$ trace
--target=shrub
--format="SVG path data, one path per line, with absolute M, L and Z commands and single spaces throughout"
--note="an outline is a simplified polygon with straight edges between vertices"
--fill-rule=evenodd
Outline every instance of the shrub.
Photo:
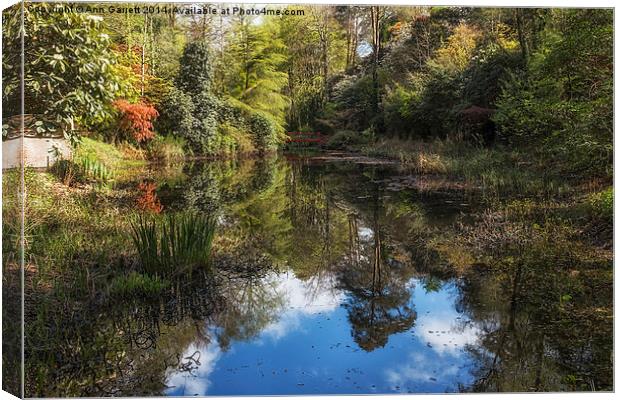
M 610 187 L 604 190 L 593 194 L 589 196 L 588 201 L 592 214 L 602 220 L 608 221 L 610 224 L 613 220 L 613 212 L 614 202 L 613 195 L 613 187 Z
M 176 88 L 172 88 L 164 98 L 162 102 L 158 107 L 160 115 L 156 122 L 157 131 L 166 135 L 173 135 L 179 137 L 192 128 L 194 106 L 191 96 Z
M 342 130 L 337 132 L 329 138 L 326 144 L 326 147 L 332 149 L 342 149 L 348 146 L 352 145 L 356 145 L 365 143 L 364 137 L 360 134 L 356 132 L 348 130 Z
M 147 155 L 149 159 L 154 160 L 163 161 L 167 163 L 177 160 L 181 160 L 185 158 L 185 140 L 182 138 L 169 135 L 167 136 L 157 136 L 147 145 Z
M 155 134 L 153 131 L 153 121 L 159 114 L 157 110 L 152 106 L 141 102 L 133 104 L 121 99 L 114 102 L 114 106 L 120 112 L 119 129 L 124 135 L 125 139 L 130 137 L 136 141 L 141 142 L 152 139 Z
M 108 105 L 127 85 L 115 72 L 115 58 L 110 48 L 110 40 L 100 19 L 85 14 L 70 12 L 38 12 L 37 7 L 48 8 L 52 5 L 25 4 L 23 17 L 18 13 L 3 14 L 3 98 L 4 116 L 22 114 L 19 98 L 26 98 L 25 113 L 33 115 L 53 132 L 59 130 L 74 144 L 80 140 L 78 125 L 87 126 L 109 120 L 111 115 Z M 22 42 L 20 33 L 22 29 L 28 33 L 23 61 L 21 60 Z M 19 67 L 22 63 L 25 67 L 23 77 Z M 23 83 L 23 96 L 20 95 Z
M 59 159 L 50 167 L 50 172 L 58 178 L 60 182 L 67 186 L 71 186 L 76 182 L 82 181 L 82 175 L 79 166 L 74 162 L 70 160 Z
M 176 215 L 171 214 L 161 218 L 155 215 L 140 215 L 131 222 L 133 243 L 139 255 L 143 271 L 156 276 L 166 276 L 186 272 L 190 272 L 196 267 L 208 268 L 211 254 L 211 247 L 215 229 L 215 220 L 211 217 L 204 214 L 194 213 L 184 213 Z
M 249 116 L 249 128 L 253 135 L 255 144 L 259 152 L 264 152 L 274 150 L 278 143 L 281 132 L 278 131 L 278 126 L 266 113 L 260 112 L 255 112 Z
M 181 69 L 176 84 L 176 88 L 171 89 L 160 105 L 160 110 L 162 114 L 162 122 L 159 126 L 161 131 L 167 134 L 171 134 L 186 139 L 189 146 L 195 153 L 205 155 L 217 153 L 218 149 L 218 116 L 221 106 L 221 102 L 211 90 L 212 69 L 208 47 L 205 43 L 197 42 L 186 45 L 181 62 Z

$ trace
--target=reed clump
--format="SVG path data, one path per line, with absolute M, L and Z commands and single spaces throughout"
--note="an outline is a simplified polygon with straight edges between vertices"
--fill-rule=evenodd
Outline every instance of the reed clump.
M 215 220 L 210 216 L 198 213 L 180 213 L 163 216 L 140 214 L 131 222 L 131 226 L 133 242 L 140 258 L 141 266 L 144 272 L 156 276 L 166 276 L 188 273 L 197 268 L 201 268 L 209 271 L 212 245 L 215 229 Z

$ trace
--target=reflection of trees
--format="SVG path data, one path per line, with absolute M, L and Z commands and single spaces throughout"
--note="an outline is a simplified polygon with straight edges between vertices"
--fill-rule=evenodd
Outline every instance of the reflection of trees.
M 191 281 L 177 280 L 156 301 L 137 298 L 103 302 L 95 301 L 70 308 L 48 304 L 39 315 L 28 327 L 26 353 L 27 395 L 41 397 L 132 395 L 155 395 L 163 392 L 167 368 L 176 368 L 181 362 L 178 357 L 189 344 L 198 340 L 208 343 L 210 339 L 206 326 L 212 315 L 222 309 L 224 299 L 216 292 L 211 278 L 200 279 L 195 274 Z M 44 341 L 39 340 L 43 335 Z
M 388 246 L 382 242 L 382 232 L 379 221 L 379 199 L 377 194 L 374 198 L 374 204 L 372 218 L 372 244 L 363 244 L 359 237 L 358 220 L 355 214 L 350 215 L 349 226 L 349 254 L 346 262 L 342 267 L 340 273 L 340 285 L 350 293 L 345 306 L 348 311 L 354 340 L 364 350 L 371 351 L 386 344 L 390 335 L 410 329 L 415 322 L 416 314 L 409 302 L 411 295 L 402 266 L 390 267 L 386 262 Z
M 241 341 L 251 339 L 261 332 L 265 327 L 276 320 L 283 310 L 285 299 L 276 291 L 276 282 L 263 277 L 264 278 L 234 279 L 222 286 L 222 293 L 226 299 L 226 308 L 215 316 L 215 322 L 218 328 L 216 333 L 220 347 L 224 350 L 228 349 L 232 340 L 237 340 Z
M 480 274 L 477 270 L 463 280 L 460 308 L 467 311 L 474 319 L 479 321 L 480 343 L 476 346 L 469 346 L 468 351 L 478 362 L 475 370 L 476 382 L 469 390 L 478 391 L 546 391 L 569 390 L 603 390 L 612 388 L 611 340 L 612 324 L 599 307 L 611 297 L 610 288 L 573 276 L 561 266 L 572 258 L 570 248 L 563 249 L 560 244 L 533 242 L 527 248 L 519 247 L 519 252 L 502 249 L 495 256 L 503 261 L 494 274 Z M 575 260 L 571 260 L 569 264 L 573 269 Z M 578 300 L 572 297 L 580 294 Z
M 106 304 L 94 303 L 58 314 L 41 316 L 29 326 L 31 335 L 27 340 L 26 366 L 28 385 L 26 395 L 40 397 L 135 395 L 162 395 L 169 373 L 176 371 L 191 373 L 200 361 L 201 353 L 184 358 L 183 353 L 192 344 L 199 348 L 216 340 L 222 349 L 228 349 L 232 340 L 244 340 L 255 336 L 268 324 L 276 319 L 283 306 L 283 300 L 276 291 L 272 281 L 236 274 L 232 266 L 230 271 L 217 285 L 213 278 L 193 276 L 191 280 L 178 279 L 155 300 L 137 299 L 124 299 Z M 43 333 L 46 341 L 33 341 Z
M 275 173 L 279 164 L 278 160 L 274 158 L 267 158 L 258 160 L 247 159 L 241 160 L 230 160 L 218 162 L 201 162 L 188 166 L 188 173 L 189 177 L 183 184 L 181 190 L 184 201 L 184 207 L 198 211 L 213 212 L 230 203 L 242 201 L 248 197 L 257 195 L 273 186 Z
M 364 349 L 370 351 L 387 343 L 389 335 L 407 330 L 413 326 L 416 316 L 409 303 L 411 295 L 407 283 L 412 270 L 394 261 L 391 252 L 396 246 L 384 242 L 381 219 L 383 211 L 381 207 L 382 198 L 376 185 L 369 183 L 375 176 L 375 171 L 370 171 L 368 177 L 360 176 L 360 172 L 351 166 L 335 166 L 311 167 L 301 162 L 291 164 L 287 188 L 290 201 L 289 214 L 293 228 L 290 240 L 294 243 L 290 255 L 291 264 L 297 276 L 307 281 L 321 282 L 321 276 L 326 278 L 336 273 L 337 285 L 350 294 L 345 306 L 348 311 L 354 339 Z M 362 240 L 359 235 L 364 219 L 370 220 L 374 234 L 371 243 Z M 339 169 L 336 174 L 331 174 L 329 168 Z
M 259 181 L 262 189 L 249 193 L 242 199 L 230 205 L 230 216 L 233 220 L 232 224 L 234 228 L 225 233 L 230 237 L 242 238 L 244 243 L 253 247 L 256 252 L 269 255 L 275 263 L 284 263 L 290 251 L 291 243 L 288 239 L 291 228 L 291 222 L 286 218 L 285 213 L 288 203 L 284 188 L 286 172 L 286 167 L 281 164 L 270 164 L 274 169 L 270 171 L 268 182 L 261 178 L 252 178 L 253 186 Z M 258 174 L 264 177 L 263 173 Z
M 322 171 L 299 162 L 291 164 L 287 179 L 287 190 L 288 204 L 287 215 L 291 222 L 292 229 L 286 240 L 293 244 L 288 259 L 290 265 L 298 277 L 303 280 L 316 279 L 320 280 L 329 275 L 330 268 L 342 257 L 346 247 L 346 212 L 337 205 L 332 197 L 331 183 Z

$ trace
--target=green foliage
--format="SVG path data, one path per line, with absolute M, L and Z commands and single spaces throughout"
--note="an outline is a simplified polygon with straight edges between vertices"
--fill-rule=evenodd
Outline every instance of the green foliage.
M 212 62 L 212 55 L 210 51 L 209 46 L 205 41 L 195 41 L 187 44 L 184 49 L 182 57 L 180 59 L 180 70 L 176 82 L 176 87 L 180 90 L 194 98 L 205 93 L 210 93 L 212 88 L 213 71 Z
M 472 59 L 472 61 L 463 73 L 463 85 L 462 96 L 465 103 L 482 107 L 494 107 L 496 101 L 502 90 L 502 86 L 503 82 L 509 79 L 511 71 L 516 71 L 522 68 L 520 54 L 515 51 L 510 51 L 503 48 L 497 43 L 494 42 L 478 50 Z
M 266 151 L 273 150 L 277 147 L 278 129 L 277 122 L 273 121 L 270 115 L 265 113 L 257 112 L 250 116 L 249 121 L 249 128 L 253 135 L 254 141 L 258 149 L 263 152 Z
M 286 112 L 290 103 L 289 98 L 283 93 L 288 81 L 288 76 L 283 67 L 286 60 L 285 48 L 278 24 L 268 21 L 256 25 L 251 17 L 238 19 L 231 27 L 229 47 L 219 67 L 219 73 L 222 81 L 219 90 L 224 97 L 218 109 L 218 121 L 241 130 L 249 131 L 253 137 L 254 145 L 258 151 L 262 153 L 273 150 L 283 141 Z M 224 137 L 215 142 L 222 146 L 223 151 L 228 151 L 230 144 L 237 141 Z
M 215 230 L 215 220 L 206 214 L 190 213 L 169 214 L 162 218 L 155 215 L 140 215 L 131 222 L 131 230 L 133 242 L 140 258 L 143 271 L 154 276 L 166 276 L 190 272 L 195 268 L 208 268 L 211 255 L 211 247 Z
M 193 152 L 197 154 L 205 155 L 217 153 L 217 130 L 218 124 L 217 115 L 220 105 L 220 101 L 211 90 L 211 80 L 213 75 L 211 63 L 211 54 L 206 43 L 200 42 L 190 42 L 184 50 L 181 65 L 181 69 L 176 84 L 176 88 L 170 90 L 160 106 L 161 121 L 158 126 L 162 133 L 169 134 L 184 138 Z
M 590 208 L 593 215 L 599 219 L 607 222 L 608 223 L 612 223 L 613 219 L 614 197 L 614 191 L 612 186 L 602 191 L 591 194 L 587 199 L 587 203 Z
M 514 75 L 507 81 L 498 103 L 498 111 L 495 119 L 505 137 L 517 144 L 536 144 L 542 154 L 557 161 L 558 167 L 568 172 L 591 173 L 601 176 L 611 176 L 611 162 L 613 149 L 612 102 L 613 65 L 612 60 L 612 18 L 609 10 L 568 10 L 560 12 L 561 37 L 550 31 L 539 51 L 532 55 L 526 74 Z
M 177 88 L 173 87 L 167 94 L 158 108 L 160 112 L 160 116 L 156 121 L 156 128 L 160 133 L 168 135 L 168 134 L 181 137 L 191 130 L 192 126 L 194 106 L 191 96 Z
M 245 143 L 243 147 L 252 152 L 256 150 L 261 153 L 272 151 L 284 140 L 284 133 L 281 126 L 274 118 L 273 114 L 257 110 L 237 99 L 230 97 L 220 103 L 219 115 L 221 123 L 227 125 L 227 128 L 221 130 L 221 134 L 234 133 L 237 145 L 241 145 L 241 141 Z M 247 142 L 247 138 L 246 131 L 251 137 L 252 144 L 250 149 Z
M 255 143 L 251 134 L 244 128 L 241 129 L 229 123 L 223 123 L 219 125 L 220 131 L 220 136 L 228 139 L 232 141 L 230 151 L 231 153 L 244 154 L 250 154 L 255 153 L 256 149 Z
M 249 88 L 240 95 L 240 100 L 230 97 L 222 100 L 211 91 L 212 84 L 210 80 L 213 75 L 208 47 L 203 44 L 190 43 L 185 50 L 180 74 L 177 80 L 177 87 L 171 90 L 160 106 L 161 114 L 158 126 L 159 130 L 185 139 L 195 154 L 230 154 L 241 148 L 245 151 L 252 151 L 243 136 L 238 134 L 238 130 L 250 132 L 254 142 L 253 146 L 261 152 L 273 151 L 282 140 L 284 131 L 282 110 L 278 111 L 282 103 L 278 99 L 277 88 L 271 86 L 274 82 L 270 79 L 276 79 L 269 71 L 274 72 L 269 63 L 261 66 L 254 65 L 251 74 L 247 76 Z M 199 76 L 210 83 L 191 84 Z M 228 136 L 232 131 L 237 137 Z M 221 124 L 227 124 L 226 128 L 220 128 Z
M 240 20 L 233 28 L 235 33 L 229 51 L 235 63 L 224 67 L 233 69 L 236 73 L 232 74 L 228 83 L 228 93 L 255 110 L 270 114 L 270 119 L 277 124 L 282 131 L 285 121 L 285 112 L 290 100 L 281 92 L 287 83 L 287 74 L 283 68 L 286 59 L 284 43 L 279 34 L 279 26 L 268 20 L 261 24 L 254 24 L 252 19 L 246 18 Z
M 373 102 L 374 90 L 371 76 L 364 75 L 360 77 L 354 76 L 343 76 L 334 86 L 332 92 L 332 98 L 335 104 L 335 108 L 338 114 L 340 121 L 337 125 L 341 125 L 346 129 L 363 130 L 370 124 L 375 114 Z
M 152 140 L 149 143 L 146 150 L 149 159 L 153 160 L 162 161 L 168 163 L 175 161 L 183 160 L 185 157 L 185 141 L 181 138 L 175 137 L 170 135 L 168 136 L 157 136 Z
M 50 7 L 50 4 L 26 4 L 24 12 L 25 50 L 24 102 L 26 114 L 34 114 L 39 120 L 53 124 L 50 130 L 63 132 L 74 144 L 79 140 L 78 125 L 89 126 L 94 123 L 100 123 L 111 117 L 108 105 L 122 89 L 123 84 L 114 73 L 114 57 L 109 48 L 109 39 L 102 27 L 99 17 L 79 13 L 57 12 L 35 12 L 32 7 Z M 7 18 L 4 31 L 3 84 L 3 104 L 6 115 L 20 114 L 20 79 L 19 56 L 21 48 L 18 14 L 2 14 Z
M 345 149 L 349 146 L 355 145 L 359 145 L 368 142 L 361 134 L 353 131 L 347 130 L 342 130 L 337 132 L 329 138 L 326 144 L 326 147 L 332 149 Z
M 130 275 L 115 277 L 110 283 L 109 291 L 112 297 L 125 298 L 133 299 L 134 298 L 154 298 L 161 294 L 166 289 L 170 286 L 170 282 L 157 276 L 152 277 L 148 275 L 141 274 L 134 271 L 129 274 Z

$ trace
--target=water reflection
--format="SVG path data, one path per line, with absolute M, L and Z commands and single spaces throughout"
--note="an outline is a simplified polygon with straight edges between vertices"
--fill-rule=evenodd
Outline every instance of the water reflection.
M 425 300 L 425 291 L 417 278 L 405 283 L 410 292 L 401 308 L 411 310 L 416 308 L 426 315 L 420 317 L 419 324 L 427 329 L 449 329 L 441 340 L 433 335 L 431 346 L 425 333 L 410 326 L 409 319 L 397 325 L 398 329 L 377 329 L 372 331 L 373 344 L 381 342 L 383 346 L 374 345 L 370 347 L 360 345 L 356 325 L 351 329 L 350 305 L 357 299 L 351 292 L 339 289 L 334 277 L 326 277 L 326 282 L 309 282 L 300 280 L 290 272 L 269 275 L 260 284 L 274 289 L 283 306 L 277 320 L 269 323 L 253 337 L 229 342 L 225 348 L 218 341 L 205 344 L 190 343 L 183 353 L 183 359 L 199 353 L 200 365 L 193 371 L 169 371 L 166 393 L 172 395 L 274 394 L 291 393 L 371 393 L 457 390 L 456 382 L 467 383 L 471 378 L 468 372 L 468 356 L 463 350 L 465 346 L 477 342 L 476 329 L 460 329 L 459 320 L 466 317 L 455 310 L 455 286 L 452 282 L 433 294 L 431 299 Z M 218 331 L 218 324 L 206 324 L 208 331 Z M 438 315 L 442 318 L 438 326 L 431 315 Z M 444 344 L 449 344 L 450 348 L 446 351 Z M 364 320 L 365 327 L 370 320 Z M 382 326 L 380 321 L 374 326 Z
M 387 190 L 382 182 L 399 172 L 393 166 L 346 163 L 318 163 L 302 159 L 291 161 L 276 159 L 233 161 L 188 164 L 172 173 L 152 171 L 149 179 L 137 178 L 135 184 L 136 200 L 147 209 L 164 213 L 185 210 L 213 213 L 219 218 L 214 257 L 215 277 L 195 276 L 190 280 L 177 279 L 158 300 L 126 299 L 91 304 L 46 324 L 51 342 L 29 348 L 29 360 L 47 360 L 37 370 L 44 379 L 35 395 L 229 395 L 330 394 L 565 389 L 565 365 L 583 365 L 596 371 L 605 353 L 604 332 L 592 337 L 601 346 L 589 351 L 589 340 L 579 336 L 587 327 L 576 328 L 570 340 L 579 339 L 582 352 L 574 352 L 559 332 L 545 330 L 545 318 L 535 313 L 543 304 L 523 297 L 526 285 L 531 290 L 541 272 L 533 273 L 525 267 L 520 273 L 482 274 L 474 279 L 456 277 L 441 271 L 442 259 L 435 253 L 425 252 L 425 234 L 445 230 L 466 207 L 445 206 L 443 194 Z M 542 285 L 531 293 L 543 293 Z

